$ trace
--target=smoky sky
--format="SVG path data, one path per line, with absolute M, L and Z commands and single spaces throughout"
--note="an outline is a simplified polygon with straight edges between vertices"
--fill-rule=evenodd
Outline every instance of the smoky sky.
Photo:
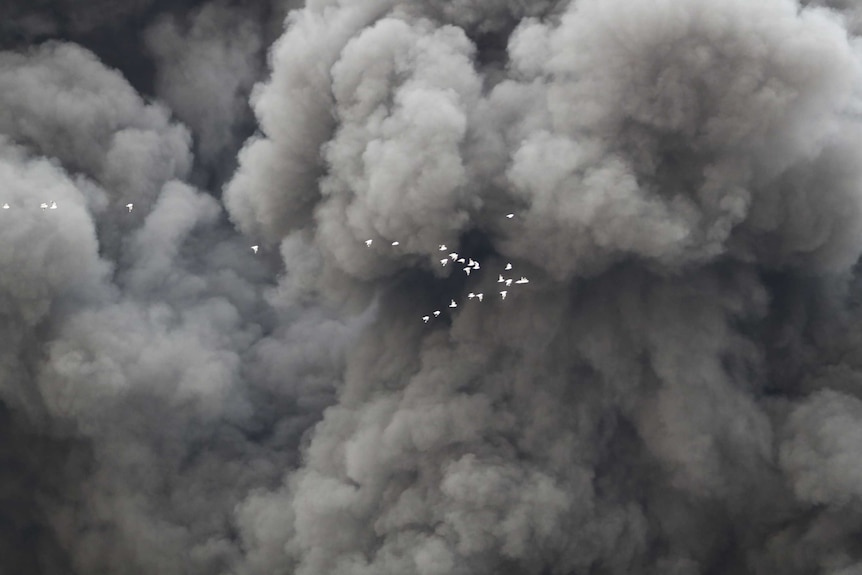
M 854 2 L 778 0 L 143 0 L 79 2 L 6 0 L 0 8 L 0 363 L 0 575 L 305 575 L 862 574 L 862 151 L 862 11 Z M 441 263 L 451 251 L 482 263 L 471 275 Z M 511 287 L 503 300 L 498 277 L 507 266 L 530 283 Z

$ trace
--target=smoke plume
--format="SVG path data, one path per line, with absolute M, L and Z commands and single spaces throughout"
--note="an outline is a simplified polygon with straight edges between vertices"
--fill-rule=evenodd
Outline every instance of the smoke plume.
M 857 266 L 862 250 L 862 11 L 846 0 L 643 0 L 317 0 L 72 2 L 10 2 L 0 7 L 0 493 L 0 573 L 43 575 L 352 575 L 801 574 L 848 575 L 862 570 L 862 277 Z

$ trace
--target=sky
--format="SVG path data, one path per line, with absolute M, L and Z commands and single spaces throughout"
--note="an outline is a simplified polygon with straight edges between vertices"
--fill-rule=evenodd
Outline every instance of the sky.
M 847 0 L 200 0 L 7 0 L 0 4 L 0 218 L 0 574 L 55 575 L 565 575 L 862 574 L 862 272 L 862 8 Z M 460 257 L 482 264 L 462 274 Z M 502 277 L 530 282 L 503 287 Z

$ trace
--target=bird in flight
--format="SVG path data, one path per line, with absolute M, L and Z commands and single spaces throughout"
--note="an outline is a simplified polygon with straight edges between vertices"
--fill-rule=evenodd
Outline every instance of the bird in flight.
M 53 209 L 51 210 L 57 209 L 57 203 L 54 201 L 52 201 L 52 202 L 49 209 Z
M 48 208 L 48 204 L 46 203 L 41 203 L 40 206 L 41 209 L 44 210 Z
M 127 207 L 129 212 L 131 212 L 133 208 L 133 204 L 132 203 L 126 204 L 125 208 L 126 207 Z
M 512 269 L 512 265 L 511 263 L 507 263 L 505 270 L 510 270 Z
M 464 267 L 463 269 L 465 272 L 467 276 L 469 276 L 472 269 L 471 267 L 467 266 L 468 267 Z
M 505 280 L 501 274 L 500 274 L 498 279 L 498 283 L 503 283 Z
M 513 280 L 510 278 L 505 280 L 505 283 L 507 287 L 511 286 Z
M 522 276 L 522 277 L 514 283 L 519 284 L 524 284 L 529 283 L 529 280 L 526 278 Z
M 430 321 L 430 316 L 426 316 L 428 315 L 422 317 L 424 323 L 428 323 L 429 319 Z
M 446 245 L 444 244 L 440 244 L 439 249 L 439 251 L 446 251 L 448 249 Z
M 451 308 L 456 308 L 457 306 L 457 304 L 453 298 L 449 306 Z
M 500 292 L 501 296 L 504 301 L 508 292 L 505 290 L 501 291 Z
M 439 310 L 437 310 L 433 312 L 433 314 L 435 317 L 439 317 L 441 313 Z
M 514 213 L 510 213 L 505 216 L 509 219 L 512 219 L 514 217 Z
M 446 258 L 440 260 L 441 265 L 445 267 L 447 265 L 448 261 L 448 259 L 444 259 Z
M 2 207 L 4 209 L 10 209 L 10 207 L 8 203 L 4 203 Z
M 449 256 L 453 261 L 458 259 L 458 254 L 454 252 L 453 252 L 449 254 Z
M 391 245 L 393 246 L 397 246 L 401 244 L 397 241 L 393 241 Z
M 258 245 L 254 245 L 250 247 L 255 254 L 258 253 L 259 246 Z
M 372 239 L 367 239 L 365 243 L 367 247 L 369 247 L 371 246 L 373 241 Z

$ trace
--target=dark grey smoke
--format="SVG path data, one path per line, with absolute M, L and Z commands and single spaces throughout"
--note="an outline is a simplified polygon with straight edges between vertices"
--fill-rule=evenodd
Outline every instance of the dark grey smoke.
M 862 14 L 854 2 L 774 0 L 592 0 L 558 1 L 316 0 L 79 2 L 10 0 L 0 6 L 0 206 L 0 369 L 0 573 L 35 575 L 356 575 L 797 574 L 852 575 L 862 567 L 862 279 L 857 263 L 862 252 Z M 440 264 L 440 243 L 482 263 L 472 276 Z M 507 262 L 532 281 L 501 300 L 496 276 Z M 442 316 L 425 325 L 421 318 L 437 308 Z

